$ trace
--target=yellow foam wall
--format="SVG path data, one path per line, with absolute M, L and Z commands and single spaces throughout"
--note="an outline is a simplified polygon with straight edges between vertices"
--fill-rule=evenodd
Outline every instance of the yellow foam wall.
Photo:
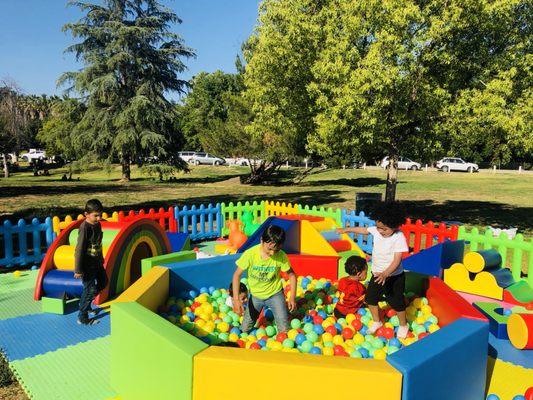
M 302 219 L 300 226 L 300 250 L 301 254 L 314 255 L 332 256 L 336 256 L 337 252 L 333 249 L 320 233 L 316 230 L 310 222 Z
M 497 394 L 501 400 L 511 400 L 518 394 L 524 394 L 527 389 L 532 385 L 533 369 L 527 369 L 523 367 L 515 365 L 511 363 L 489 357 L 488 359 L 487 376 L 487 394 Z
M 497 282 L 493 275 L 488 272 L 483 271 L 475 274 L 474 279 L 470 280 L 469 272 L 463 264 L 459 263 L 455 263 L 448 269 L 444 270 L 444 282 L 454 290 L 458 291 L 501 300 L 503 299 L 503 288 L 499 287 Z
M 169 293 L 169 272 L 167 268 L 155 266 L 135 282 L 116 299 L 101 306 L 106 306 L 116 302 L 137 302 L 153 312 L 157 312 L 157 308 L 167 300 Z
M 74 270 L 75 256 L 75 246 L 68 245 L 58 246 L 53 256 L 54 264 L 58 270 Z M 103 256 L 105 257 L 107 253 L 108 249 L 107 247 L 102 247 Z
M 235 398 L 236 394 L 245 394 L 247 398 L 256 400 L 337 399 L 376 399 L 401 400 L 402 375 L 385 361 L 366 359 L 357 359 L 277 352 L 268 352 L 212 346 L 194 356 L 193 391 L 193 400 L 215 400 Z

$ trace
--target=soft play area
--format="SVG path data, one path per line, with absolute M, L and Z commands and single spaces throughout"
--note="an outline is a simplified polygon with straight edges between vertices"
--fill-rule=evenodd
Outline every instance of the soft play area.
M 379 306 L 384 325 L 373 334 L 367 334 L 373 320 L 367 307 L 337 319 L 333 313 L 339 299 L 338 280 L 346 275 L 344 265 L 351 255 L 366 257 L 372 263 L 372 235 L 337 234 L 337 228 L 376 225 L 364 212 L 264 201 L 116 212 L 102 221 L 104 265 L 110 283 L 94 300 L 99 325 L 83 326 L 76 324 L 78 301 L 83 287 L 74 276 L 74 251 L 82 216 L 1 224 L 2 249 L 0 266 L 14 271 L 0 275 L 0 348 L 28 397 L 38 400 L 135 400 L 139 399 L 216 400 L 238 396 L 262 400 L 270 399 L 497 400 L 533 400 L 533 242 L 519 234 L 513 238 L 455 224 L 406 220 L 401 230 L 410 246 L 401 263 L 406 271 L 406 313 L 410 331 L 405 339 L 397 339 L 398 315 L 383 301 Z M 240 331 L 241 318 L 227 303 L 229 285 L 241 253 L 260 243 L 261 234 L 271 225 L 284 229 L 286 237 L 283 248 L 297 277 L 296 308 L 290 315 L 290 331 L 278 332 L 270 309 L 263 310 L 254 329 L 247 333 Z M 284 280 L 286 296 L 290 285 Z

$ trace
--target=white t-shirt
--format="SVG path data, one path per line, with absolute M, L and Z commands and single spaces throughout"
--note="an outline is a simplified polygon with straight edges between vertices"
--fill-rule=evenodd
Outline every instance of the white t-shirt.
M 395 253 L 402 253 L 409 250 L 405 237 L 401 231 L 396 231 L 390 237 L 385 237 L 381 235 L 375 226 L 366 228 L 373 237 L 372 266 L 371 271 L 374 273 L 380 273 L 387 269 L 393 261 Z M 403 269 L 401 265 L 390 275 L 393 276 L 403 273 Z

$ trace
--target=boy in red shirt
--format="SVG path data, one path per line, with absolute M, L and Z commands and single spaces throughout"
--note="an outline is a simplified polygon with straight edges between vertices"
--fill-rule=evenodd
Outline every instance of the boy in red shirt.
M 340 293 L 340 297 L 334 310 L 334 314 L 337 319 L 341 318 L 345 318 L 347 314 L 355 314 L 359 308 L 363 306 L 366 289 L 360 281 L 364 281 L 367 276 L 367 264 L 366 259 L 358 256 L 351 256 L 346 260 L 345 267 L 345 271 L 349 276 L 340 279 L 338 283 L 338 289 Z

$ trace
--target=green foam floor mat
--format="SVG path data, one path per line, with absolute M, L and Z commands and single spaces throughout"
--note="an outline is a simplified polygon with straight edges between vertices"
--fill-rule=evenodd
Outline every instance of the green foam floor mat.
M 0 294 L 9 293 L 15 291 L 32 288 L 32 290 L 35 286 L 35 284 L 39 270 L 25 270 L 20 272 L 21 276 L 16 277 L 11 273 L 0 274 Z
M 39 301 L 34 301 L 33 297 L 34 289 L 32 288 L 22 289 L 4 292 L 0 292 L 0 320 L 32 314 L 41 313 L 41 305 Z
M 55 351 L 13 362 L 10 365 L 22 386 L 30 398 L 34 400 L 107 400 L 118 396 L 111 387 L 109 382 L 110 372 L 110 358 L 111 344 L 110 335 Z

